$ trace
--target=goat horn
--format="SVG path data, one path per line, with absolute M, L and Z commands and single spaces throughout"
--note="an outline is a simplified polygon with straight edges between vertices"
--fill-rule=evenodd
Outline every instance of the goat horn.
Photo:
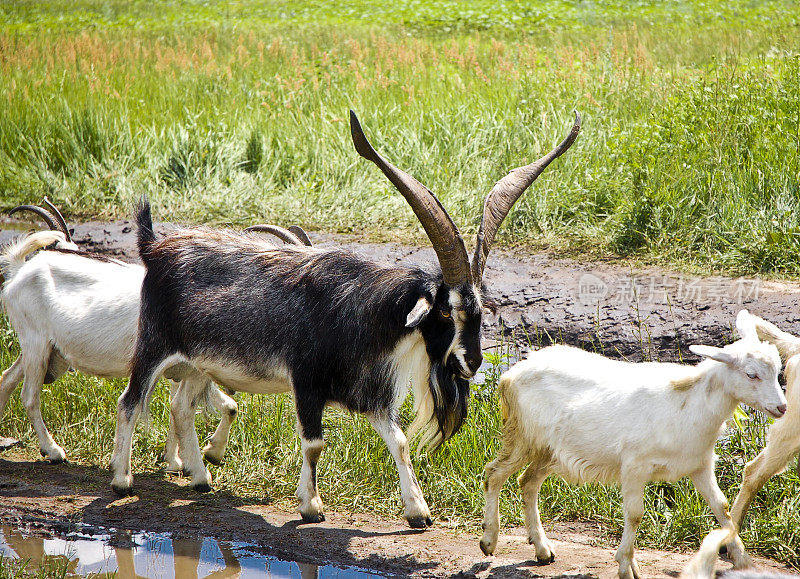
M 551 162 L 568 150 L 576 139 L 581 127 L 581 118 L 578 112 L 574 111 L 575 119 L 574 124 L 568 136 L 557 146 L 547 154 L 531 164 L 514 169 L 506 176 L 497 182 L 485 199 L 483 215 L 477 236 L 475 252 L 472 263 L 472 275 L 474 280 L 481 280 L 488 254 L 498 229 L 514 204 L 525 191 L 538 177 Z
M 312 243 L 308 235 L 303 228 L 297 225 L 292 225 L 287 229 L 293 233 L 302 241 L 304 245 L 311 247 Z
M 271 234 L 288 244 L 295 245 L 305 245 L 301 239 L 292 232 L 282 227 L 266 224 L 257 225 L 251 226 L 245 229 L 246 232 L 262 232 Z
M 43 200 L 44 204 L 50 209 L 57 220 L 61 230 L 65 234 L 66 241 L 70 242 L 72 241 L 70 233 L 67 224 L 59 210 L 56 206 L 52 204 L 46 195 Z
M 38 215 L 46 222 L 50 230 L 59 231 L 60 228 L 54 215 L 53 215 L 48 211 L 40 207 L 32 205 L 20 205 L 12 209 L 8 212 L 9 216 L 22 211 L 29 211 Z
M 386 160 L 371 146 L 362 129 L 356 114 L 351 109 L 350 114 L 351 134 L 356 150 L 362 157 L 375 163 L 404 197 L 413 210 L 429 237 L 441 266 L 444 282 L 452 287 L 465 282 L 472 282 L 469 259 L 463 239 L 458 229 L 436 196 L 418 181 Z

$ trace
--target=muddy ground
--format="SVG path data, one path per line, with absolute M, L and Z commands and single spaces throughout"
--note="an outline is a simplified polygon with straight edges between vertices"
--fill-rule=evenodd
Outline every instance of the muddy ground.
M 109 472 L 95 467 L 71 464 L 54 465 L 28 461 L 11 451 L 0 458 L 0 525 L 11 525 L 29 532 L 66 534 L 78 523 L 121 530 L 167 532 L 175 539 L 211 536 L 220 541 L 245 541 L 258 544 L 265 554 L 303 563 L 361 567 L 386 576 L 511 578 L 528 577 L 617 578 L 614 550 L 618 537 L 607 537 L 595 522 L 545 523 L 547 533 L 555 545 L 556 561 L 550 565 L 538 566 L 523 528 L 503 529 L 494 557 L 485 557 L 478 548 L 478 534 L 448 527 L 442 520 L 426 531 L 410 530 L 401 519 L 385 519 L 374 515 L 326 512 L 327 520 L 320 524 L 303 524 L 298 514 L 269 504 L 253 504 L 223 492 L 200 496 L 187 487 L 184 479 L 165 480 L 155 475 L 137 474 L 137 496 L 120 499 L 109 490 Z M 639 548 L 637 558 L 645 577 L 676 577 L 691 555 Z M 756 559 L 758 567 L 787 571 L 783 566 L 764 559 Z M 730 569 L 730 564 L 720 560 L 718 569 Z
M 617 577 L 613 554 L 618 537 L 609 537 L 592 522 L 553 523 L 545 526 L 555 543 L 558 558 L 554 564 L 537 567 L 522 528 L 504 529 L 495 557 L 482 557 L 475 533 L 450 528 L 442 520 L 425 533 L 408 529 L 402 521 L 361 514 L 329 513 L 326 523 L 304 526 L 296 514 L 269 504 L 250 504 L 224 492 L 200 496 L 183 487 L 186 481 L 139 474 L 137 481 L 139 496 L 120 500 L 110 492 L 108 471 L 76 464 L 53 465 L 25 460 L 25 453 L 13 450 L 0 454 L 0 523 L 62 533 L 76 522 L 121 529 L 170 532 L 177 536 L 212 536 L 221 540 L 243 540 L 261 544 L 267 554 L 313 563 L 353 565 L 400 576 L 559 577 Z M 653 268 L 635 270 L 612 262 L 581 262 L 540 254 L 495 250 L 489 260 L 485 280 L 500 309 L 485 321 L 485 337 L 511 336 L 521 347 L 561 341 L 636 360 L 646 357 L 664 360 L 693 359 L 686 347 L 692 343 L 718 344 L 730 340 L 735 313 L 743 306 L 791 331 L 800 332 L 800 284 L 717 277 L 701 279 Z M 74 239 L 83 247 L 135 261 L 134 234 L 128 222 L 108 224 L 88 223 L 75 226 Z M 410 263 L 434 260 L 433 251 L 394 244 L 364 243 L 350 237 L 312 234 L 315 245 L 345 247 L 384 263 Z M 639 558 L 645 576 L 676 576 L 690 555 L 640 549 Z M 0 245 L 27 228 L 23 222 L 0 221 Z M 760 560 L 759 565 L 780 568 L 776 563 Z
M 800 332 L 800 283 L 767 282 L 758 278 L 694 277 L 657 268 L 633 269 L 613 261 L 587 262 L 557 258 L 547 254 L 495 249 L 489 257 L 485 278 L 489 293 L 499 305 L 497 314 L 486 316 L 484 334 L 489 344 L 501 334 L 511 337 L 524 349 L 530 344 L 545 345 L 555 341 L 578 345 L 612 356 L 638 360 L 648 358 L 667 361 L 696 359 L 686 348 L 691 343 L 720 344 L 731 340 L 735 314 L 743 307 L 776 323 L 788 331 Z M 124 221 L 112 223 L 86 223 L 75 226 L 73 238 L 84 248 L 136 261 L 135 237 L 131 223 Z M 433 250 L 393 244 L 364 243 L 353 237 L 311 233 L 315 245 L 344 247 L 383 263 L 421 263 L 435 261 Z M 0 246 L 29 226 L 25 222 L 0 219 Z M 165 233 L 169 226 L 157 225 L 155 230 Z

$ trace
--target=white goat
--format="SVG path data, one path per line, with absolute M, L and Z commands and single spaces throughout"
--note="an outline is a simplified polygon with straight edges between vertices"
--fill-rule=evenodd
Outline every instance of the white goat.
M 767 444 L 757 457 L 745 466 L 741 488 L 733 504 L 731 516 L 736 528 L 740 528 L 747 510 L 754 496 L 772 476 L 784 470 L 789 461 L 800 451 L 800 338 L 778 329 L 774 324 L 752 315 L 759 338 L 775 345 L 785 363 L 786 395 L 788 402 L 788 409 L 783 418 L 774 422 L 769 430 Z
M 715 571 L 715 564 L 718 557 L 719 549 L 724 545 L 729 544 L 736 539 L 736 529 L 715 529 L 705 537 L 698 552 L 686 566 L 680 574 L 679 579 L 714 579 L 718 577 Z M 719 577 L 727 579 L 766 579 L 797 578 L 797 575 L 788 574 L 751 568 L 742 570 L 734 570 L 721 573 Z
M 52 438 L 43 421 L 40 408 L 40 394 L 43 383 L 53 382 L 71 367 L 87 374 L 103 377 L 123 377 L 129 375 L 129 367 L 137 332 L 141 287 L 145 269 L 139 265 L 129 264 L 100 255 L 82 252 L 69 238 L 65 224 L 60 231 L 43 231 L 24 236 L 9 245 L 0 256 L 0 270 L 5 278 L 0 295 L 12 326 L 18 335 L 21 354 L 0 378 L 0 418 L 11 394 L 24 378 L 22 401 L 39 441 L 41 454 L 54 463 L 65 461 L 66 453 Z M 221 413 L 222 420 L 204 451 L 207 461 L 214 463 L 221 461 L 228 439 L 230 428 L 238 410 L 236 402 L 210 383 L 206 393 L 209 403 Z M 183 465 L 178 457 L 177 437 L 171 419 L 165 454 L 168 470 L 180 471 Z M 29 255 L 52 244 L 54 249 L 40 252 L 29 259 Z M 55 221 L 46 218 L 52 229 Z
M 547 475 L 554 472 L 572 482 L 621 482 L 625 523 L 620 547 L 616 554 L 620 578 L 641 577 L 633 555 L 635 534 L 643 514 L 643 491 L 649 481 L 674 481 L 689 475 L 723 527 L 733 529 L 725 500 L 714 475 L 714 445 L 724 421 L 731 416 L 739 401 L 779 417 L 786 411 L 786 402 L 777 380 L 781 364 L 776 347 L 758 341 L 752 318 L 743 310 L 737 318 L 737 327 L 742 339 L 721 349 L 709 346 L 690 346 L 692 352 L 708 358 L 695 366 L 666 363 L 633 363 L 614 361 L 573 347 L 554 346 L 535 352 L 505 373 L 500 380 L 499 389 L 505 417 L 503 446 L 497 459 L 486 466 L 484 533 L 479 545 L 485 554 L 491 554 L 496 547 L 499 529 L 499 493 L 508 476 L 530 462 L 520 480 L 525 506 L 526 527 L 540 563 L 554 560 L 553 547 L 546 537 L 538 513 L 538 492 Z M 737 535 L 729 550 L 737 568 L 751 563 Z

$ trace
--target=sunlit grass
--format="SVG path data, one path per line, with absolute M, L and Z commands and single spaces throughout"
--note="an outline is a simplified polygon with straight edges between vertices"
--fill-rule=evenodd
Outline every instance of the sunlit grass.
M 238 395 L 239 413 L 222 466 L 210 466 L 216 491 L 228 491 L 249 500 L 274 502 L 290 509 L 297 503 L 294 497 L 302 460 L 292 397 Z M 496 378 L 507 366 L 508 348 L 490 358 L 497 367 L 490 370 L 488 383 L 474 388 L 468 419 L 460 433 L 438 452 L 414 457 L 415 470 L 435 518 L 472 531 L 478 531 L 483 507 L 483 467 L 497 455 L 501 425 L 495 389 Z M 320 492 L 328 508 L 345 511 L 372 512 L 401 520 L 402 512 L 396 468 L 385 446 L 363 417 L 330 408 L 324 418 L 326 446 L 318 468 Z M 56 383 L 43 388 L 43 416 L 55 440 L 64 447 L 71 462 L 106 467 L 110 458 L 114 436 L 116 400 L 126 381 L 97 379 L 70 373 Z M 673 484 L 650 484 L 646 493 L 647 511 L 638 539 L 639 545 L 683 550 L 696 548 L 705 533 L 716 525 L 709 509 L 688 480 Z M 800 512 L 800 479 L 793 468 L 773 479 L 755 499 L 743 538 L 752 551 L 800 566 L 800 540 L 795 531 Z M 596 519 L 610 535 L 622 532 L 621 495 L 616 487 L 599 485 L 573 486 L 551 476 L 542 488 L 541 505 L 544 521 Z M 723 491 L 732 500 L 739 486 L 743 462 L 752 459 L 764 443 L 764 422 L 753 420 L 743 422 L 743 430 L 734 429 L 720 446 L 717 473 Z M 139 427 L 133 450 L 133 474 L 156 473 L 166 477 L 159 462 L 168 426 L 167 387 L 161 388 L 152 403 L 150 420 Z M 0 435 L 18 437 L 25 443 L 24 452 L 32 460 L 39 460 L 38 443 L 17 396 L 13 397 L 2 420 Z M 517 484 L 512 476 L 500 500 L 503 523 L 522 524 L 522 507 Z M 7 332 L 0 350 L 0 367 L 6 368 L 17 353 L 17 346 Z M 201 413 L 197 421 L 201 439 L 212 434 L 218 419 Z M 407 425 L 412 417 L 407 406 L 402 417 Z
M 37 201 L 46 193 L 75 218 L 128 217 L 132 201 L 145 192 L 155 201 L 157 219 L 244 224 L 265 220 L 301 224 L 310 229 L 410 238 L 420 229 L 405 203 L 373 166 L 356 156 L 348 137 L 347 110 L 354 107 L 377 147 L 439 194 L 462 228 L 475 232 L 483 196 L 509 169 L 535 158 L 565 135 L 574 108 L 584 113 L 584 132 L 572 149 L 539 179 L 505 222 L 500 241 L 595 254 L 629 255 L 696 268 L 800 274 L 800 33 L 794 2 L 751 2 L 530 3 L 374 2 L 348 9 L 329 2 L 201 3 L 190 5 L 87 1 L 80 4 L 16 2 L 0 6 L 0 119 L 0 193 L 3 205 Z

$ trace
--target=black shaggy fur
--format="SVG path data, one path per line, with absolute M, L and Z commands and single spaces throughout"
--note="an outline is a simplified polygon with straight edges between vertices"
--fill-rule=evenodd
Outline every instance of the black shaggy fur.
M 206 355 L 235 362 L 256 379 L 268 379 L 280 367 L 287 368 L 293 385 L 298 415 L 305 439 L 322 438 L 322 415 L 325 403 L 336 402 L 355 412 L 384 413 L 393 408 L 396 394 L 388 355 L 402 338 L 415 330 L 406 326 L 406 318 L 421 296 L 427 297 L 434 307 L 417 327 L 423 336 L 431 363 L 431 390 L 434 402 L 434 416 L 444 441 L 458 431 L 467 413 L 469 382 L 460 375 L 454 355 L 447 356 L 456 331 L 448 302 L 449 287 L 441 280 L 441 272 L 409 267 L 382 267 L 346 251 L 288 247 L 270 249 L 248 236 L 204 229 L 179 231 L 158 242 L 153 232 L 149 203 L 144 199 L 137 212 L 139 250 L 147 271 L 143 282 L 139 337 L 134 355 L 130 385 L 120 401 L 129 414 L 149 397 L 147 379 L 165 358 L 177 352 L 190 359 Z M 478 299 L 463 305 L 468 314 L 461 340 L 471 369 L 480 364 L 480 304 Z

